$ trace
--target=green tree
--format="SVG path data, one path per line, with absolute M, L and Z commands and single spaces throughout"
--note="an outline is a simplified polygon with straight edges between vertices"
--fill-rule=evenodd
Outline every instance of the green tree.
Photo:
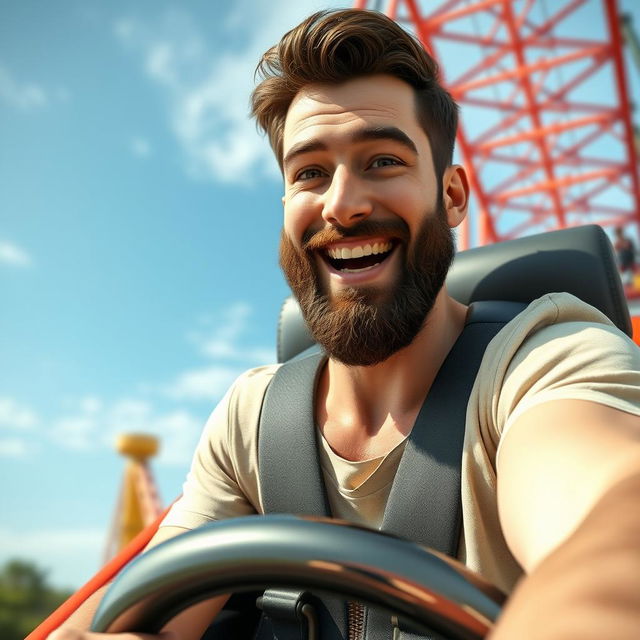
M 14 559 L 7 562 L 0 570 L 0 639 L 5 640 L 23 640 L 45 617 L 62 603 L 71 593 L 52 587 L 47 583 L 45 571 L 29 561 L 18 559 Z

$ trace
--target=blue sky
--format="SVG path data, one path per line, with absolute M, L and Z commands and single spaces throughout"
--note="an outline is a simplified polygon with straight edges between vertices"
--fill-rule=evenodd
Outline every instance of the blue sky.
M 53 583 L 77 587 L 98 568 L 121 479 L 124 461 L 112 449 L 116 433 L 142 430 L 162 437 L 162 451 L 152 465 L 165 503 L 177 495 L 202 426 L 213 406 L 236 376 L 248 367 L 274 360 L 275 319 L 287 290 L 276 264 L 282 190 L 275 160 L 246 114 L 253 70 L 260 53 L 309 12 L 332 3 L 311 1 L 141 2 L 74 0 L 46 3 L 26 0 L 0 4 L 0 279 L 4 298 L 0 320 L 0 449 L 1 481 L 0 560 L 20 554 L 49 568 Z M 637 103 L 640 99 L 635 70 L 629 68 Z M 635 24 L 640 25 L 637 7 L 629 0 L 621 5 L 636 13 Z

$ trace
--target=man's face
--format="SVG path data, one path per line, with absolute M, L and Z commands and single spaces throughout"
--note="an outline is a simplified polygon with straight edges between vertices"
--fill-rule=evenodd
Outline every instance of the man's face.
M 339 85 L 310 85 L 299 91 L 287 114 L 283 141 L 284 197 L 284 226 L 281 245 L 281 264 L 315 338 L 332 357 L 351 365 L 367 365 L 382 361 L 411 342 L 421 328 L 444 281 L 453 253 L 451 231 L 441 206 L 429 141 L 416 119 L 414 93 L 410 86 L 391 76 L 362 77 Z

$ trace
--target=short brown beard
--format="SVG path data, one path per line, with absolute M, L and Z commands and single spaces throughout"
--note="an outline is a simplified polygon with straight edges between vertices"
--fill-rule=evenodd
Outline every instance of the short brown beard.
M 377 364 L 411 343 L 421 329 L 443 285 L 454 255 L 453 234 L 447 222 L 444 210 L 441 205 L 436 212 L 428 213 L 412 243 L 409 242 L 409 228 L 403 220 L 396 218 L 391 223 L 366 221 L 348 229 L 333 227 L 316 232 L 308 231 L 302 239 L 302 249 L 296 247 L 286 233 L 282 231 L 280 247 L 280 263 L 287 281 L 299 303 L 305 320 L 314 338 L 330 357 L 350 366 L 367 366 Z M 395 287 L 383 292 L 374 287 L 355 287 L 347 289 L 332 297 L 325 292 L 317 271 L 315 251 L 331 242 L 350 237 L 377 236 L 398 238 L 400 245 L 394 250 L 403 252 L 404 264 Z

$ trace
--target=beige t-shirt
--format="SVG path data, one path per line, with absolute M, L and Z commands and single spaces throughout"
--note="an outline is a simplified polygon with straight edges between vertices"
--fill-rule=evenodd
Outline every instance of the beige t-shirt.
M 547 294 L 530 304 L 526 310 L 504 327 L 488 346 L 468 403 L 462 469 L 463 534 L 458 556 L 468 567 L 508 593 L 523 571 L 508 550 L 499 525 L 496 495 L 496 463 L 501 439 L 515 419 L 532 406 L 554 399 L 583 399 L 640 415 L 640 350 L 601 313 L 567 293 Z M 185 484 L 183 496 L 176 502 L 163 522 L 167 525 L 194 528 L 210 521 L 263 512 L 258 475 L 257 431 L 260 408 L 265 390 L 278 366 L 274 365 L 251 370 L 240 377 L 214 411 L 206 425 Z M 350 462 L 338 457 L 320 435 L 319 454 L 333 516 L 378 528 L 404 446 L 404 441 L 385 456 L 361 462 Z

